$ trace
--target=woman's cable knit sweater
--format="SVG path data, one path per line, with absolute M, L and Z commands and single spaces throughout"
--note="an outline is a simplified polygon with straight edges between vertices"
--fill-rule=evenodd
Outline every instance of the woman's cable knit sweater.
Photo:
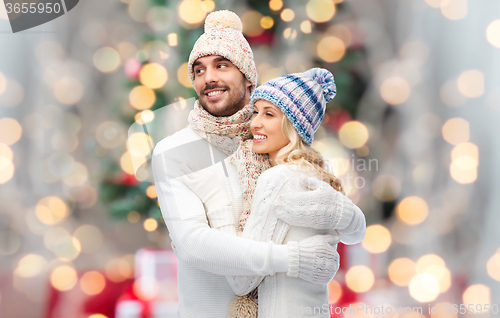
M 339 234 L 342 242 L 346 244 L 356 244 L 363 240 L 366 229 L 365 217 L 359 208 L 353 204 L 347 197 L 332 188 L 325 182 L 315 182 L 315 189 L 310 189 L 311 179 L 295 165 L 279 165 L 267 170 L 259 177 L 254 195 L 251 213 L 241 237 L 263 242 L 271 241 L 277 244 L 285 244 L 289 242 L 295 242 L 317 234 Z M 227 276 L 228 283 L 237 295 L 245 295 L 257 287 L 259 295 L 258 304 L 259 309 L 258 318 L 292 317 L 329 317 L 328 311 L 323 310 L 319 313 L 314 314 L 314 307 L 325 309 L 328 304 L 328 285 L 320 285 L 304 281 L 292 273 L 288 276 L 284 273 L 277 273 L 271 276 Z M 329 229 L 320 230 L 308 227 L 291 226 L 277 218 L 276 209 L 294 211 L 296 219 L 308 218 L 308 212 L 312 209 L 325 209 L 327 208 L 336 209 L 335 220 L 326 220 L 334 226 Z M 212 227 L 218 227 L 221 231 L 235 235 L 235 227 L 223 221 L 224 216 L 215 210 L 208 214 Z M 317 224 L 319 228 L 324 228 L 325 219 L 319 218 L 307 222 Z M 295 251 L 296 255 L 291 254 L 289 258 L 298 258 L 298 249 L 290 245 L 290 252 Z M 325 216 L 333 214 L 325 212 Z M 217 224 L 227 224 L 221 226 Z

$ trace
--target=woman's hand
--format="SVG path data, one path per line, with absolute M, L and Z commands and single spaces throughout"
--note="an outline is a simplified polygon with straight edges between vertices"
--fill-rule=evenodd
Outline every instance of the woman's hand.
M 205 205 L 208 211 L 214 210 L 226 206 L 230 206 L 231 202 L 229 197 L 224 178 L 216 171 L 214 166 L 210 166 L 204 169 L 194 172 L 191 169 L 186 163 L 180 163 L 180 169 L 185 175 L 180 178 L 200 199 Z

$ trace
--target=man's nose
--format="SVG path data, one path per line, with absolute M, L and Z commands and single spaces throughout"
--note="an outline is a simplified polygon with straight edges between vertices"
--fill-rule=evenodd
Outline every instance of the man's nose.
M 218 81 L 217 73 L 215 69 L 210 67 L 208 67 L 205 72 L 205 80 L 207 84 L 213 83 L 217 83 Z

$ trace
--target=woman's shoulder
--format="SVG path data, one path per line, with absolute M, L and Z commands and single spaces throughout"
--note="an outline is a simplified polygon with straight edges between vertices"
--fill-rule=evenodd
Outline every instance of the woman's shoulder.
M 300 173 L 300 170 L 298 166 L 293 164 L 280 164 L 282 165 L 277 165 L 268 169 L 262 173 L 259 179 L 271 179 L 278 181 L 284 182 L 298 173 Z

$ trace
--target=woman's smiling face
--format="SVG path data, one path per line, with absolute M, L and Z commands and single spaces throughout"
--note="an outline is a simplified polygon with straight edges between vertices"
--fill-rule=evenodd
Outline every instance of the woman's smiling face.
M 270 102 L 265 100 L 258 100 L 254 105 L 254 115 L 250 125 L 251 130 L 254 137 L 253 140 L 253 151 L 256 153 L 268 153 L 271 161 L 271 164 L 274 165 L 274 159 L 279 150 L 286 146 L 290 142 L 283 133 L 281 127 L 284 114 L 279 108 Z

